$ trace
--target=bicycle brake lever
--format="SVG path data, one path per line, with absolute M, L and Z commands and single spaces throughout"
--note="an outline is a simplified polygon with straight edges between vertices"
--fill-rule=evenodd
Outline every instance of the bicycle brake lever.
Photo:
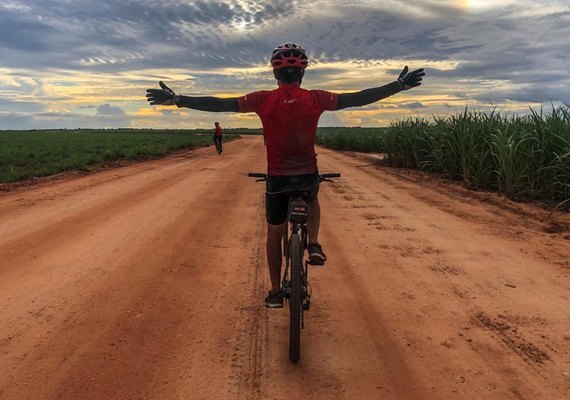
M 259 182 L 266 181 L 266 179 L 262 179 L 264 178 L 260 179 L 256 179 L 256 182 Z

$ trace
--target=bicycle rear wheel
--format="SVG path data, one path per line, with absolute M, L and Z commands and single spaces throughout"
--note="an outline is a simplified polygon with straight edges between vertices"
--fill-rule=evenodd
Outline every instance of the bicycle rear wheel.
M 295 233 L 291 235 L 290 242 L 290 247 L 291 267 L 290 271 L 291 275 L 291 296 L 289 300 L 290 310 L 290 360 L 295 363 L 299 360 L 300 350 L 300 340 L 302 296 L 301 284 L 302 284 L 301 278 L 303 251 L 301 240 L 298 234 Z

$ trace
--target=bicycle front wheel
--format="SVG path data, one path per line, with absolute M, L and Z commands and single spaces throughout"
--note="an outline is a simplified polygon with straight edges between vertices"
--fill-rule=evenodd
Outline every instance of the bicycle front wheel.
M 302 303 L 302 292 L 301 288 L 302 282 L 301 276 L 302 272 L 302 267 L 303 249 L 301 239 L 298 234 L 294 233 L 290 239 L 290 247 L 291 267 L 290 271 L 291 277 L 291 296 L 289 300 L 290 310 L 290 360 L 295 363 L 299 360 L 300 350 L 301 311 Z

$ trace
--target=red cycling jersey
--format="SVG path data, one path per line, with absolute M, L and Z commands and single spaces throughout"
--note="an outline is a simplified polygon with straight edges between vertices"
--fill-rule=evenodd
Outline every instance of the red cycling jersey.
M 222 136 L 222 129 L 219 125 L 215 127 L 215 130 L 214 135 L 217 136 Z
M 254 92 L 238 98 L 240 112 L 256 112 L 261 119 L 266 140 L 268 169 L 267 173 L 274 176 L 310 174 L 317 171 L 317 162 L 314 148 L 317 126 L 320 115 L 326 110 L 335 110 L 337 105 L 337 95 L 328 91 L 303 89 L 297 84 L 282 84 L 275 90 Z

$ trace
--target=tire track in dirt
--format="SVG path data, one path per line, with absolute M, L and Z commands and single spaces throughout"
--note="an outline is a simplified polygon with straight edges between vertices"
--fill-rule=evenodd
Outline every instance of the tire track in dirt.
M 518 327 L 513 327 L 508 323 L 499 319 L 494 319 L 482 312 L 475 314 L 475 318 L 481 325 L 497 334 L 503 342 L 526 362 L 532 364 L 532 363 L 543 364 L 550 359 L 550 356 L 544 351 L 532 343 L 524 339 L 518 331 Z
M 250 299 L 261 299 L 266 287 L 263 277 L 267 276 L 264 249 L 265 221 L 260 213 L 256 213 L 255 224 L 256 229 L 249 255 L 249 265 L 244 267 L 248 270 L 248 278 L 251 288 L 251 293 L 249 297 L 241 299 L 240 304 L 241 317 L 236 328 L 237 338 L 232 357 L 232 366 L 235 370 L 232 376 L 233 380 L 233 386 L 238 389 L 231 394 L 237 398 L 262 399 L 262 380 L 264 373 L 264 366 L 268 361 L 266 357 L 267 349 L 268 314 L 265 308 L 261 306 L 261 301 L 252 305 Z M 255 205 L 256 211 L 264 207 L 264 195 L 262 190 Z M 245 323 L 242 321 L 245 316 Z

